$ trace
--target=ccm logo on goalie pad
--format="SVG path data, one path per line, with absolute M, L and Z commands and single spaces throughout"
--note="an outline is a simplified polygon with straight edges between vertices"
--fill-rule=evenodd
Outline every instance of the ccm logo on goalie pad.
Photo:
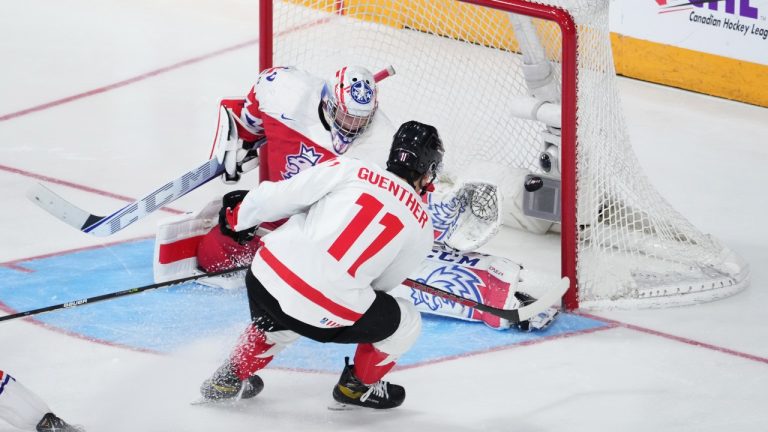
M 476 256 L 471 258 L 469 256 L 448 251 L 433 249 L 427 257 L 429 259 L 437 259 L 444 262 L 455 263 L 465 266 L 473 267 L 477 267 L 481 261 L 481 257 Z

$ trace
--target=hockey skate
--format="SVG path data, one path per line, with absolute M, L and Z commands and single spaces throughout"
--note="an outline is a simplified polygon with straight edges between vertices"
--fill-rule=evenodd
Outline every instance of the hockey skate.
M 245 380 L 240 380 L 234 372 L 232 364 L 228 362 L 219 368 L 210 379 L 205 380 L 201 386 L 200 391 L 203 398 L 203 402 L 229 401 L 252 398 L 259 394 L 263 389 L 264 385 L 263 380 L 257 375 L 252 376 Z
M 47 413 L 36 426 L 36 432 L 84 432 L 84 429 L 78 426 L 70 425 L 63 420 L 52 413 Z
M 348 409 L 352 406 L 357 406 L 378 409 L 386 409 L 398 407 L 402 404 L 405 398 L 405 391 L 403 387 L 381 380 L 371 385 L 367 385 L 359 381 L 354 374 L 354 366 L 349 364 L 349 358 L 345 357 L 345 366 L 339 381 L 333 390 L 333 397 L 337 404 L 328 408 L 335 410 L 343 410 Z

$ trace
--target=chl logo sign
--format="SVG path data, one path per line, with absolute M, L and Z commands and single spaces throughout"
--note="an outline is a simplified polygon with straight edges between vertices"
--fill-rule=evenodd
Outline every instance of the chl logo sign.
M 676 8 L 691 5 L 698 8 L 706 8 L 710 10 L 717 11 L 724 9 L 723 12 L 733 15 L 738 15 L 747 18 L 758 19 L 759 9 L 751 5 L 751 0 L 693 0 L 688 3 L 672 4 L 667 0 L 655 0 L 658 5 L 667 8 Z M 720 7 L 722 3 L 725 7 Z

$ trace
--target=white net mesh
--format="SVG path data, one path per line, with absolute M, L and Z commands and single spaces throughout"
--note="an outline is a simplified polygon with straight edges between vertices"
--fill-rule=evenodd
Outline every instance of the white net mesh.
M 553 23 L 450 0 L 274 0 L 274 65 L 295 65 L 327 78 L 342 64 L 359 64 L 376 71 L 392 64 L 398 75 L 380 85 L 379 105 L 396 124 L 413 119 L 436 125 L 446 146 L 446 171 L 458 171 L 471 161 L 489 161 L 540 173 L 538 158 L 542 148 L 543 122 L 511 116 L 510 99 L 534 96 L 559 104 L 561 43 L 560 28 Z M 748 284 L 748 265 L 713 238 L 701 233 L 666 203 L 644 176 L 627 137 L 616 83 L 608 27 L 608 0 L 551 0 L 544 3 L 566 8 L 578 24 L 577 187 L 579 238 L 576 254 L 580 305 L 588 307 L 660 306 L 710 300 L 734 293 Z M 523 64 L 551 64 L 552 82 L 525 77 Z

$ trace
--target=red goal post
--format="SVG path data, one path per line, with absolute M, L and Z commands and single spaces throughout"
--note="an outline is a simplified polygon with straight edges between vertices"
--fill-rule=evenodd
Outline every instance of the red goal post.
M 260 0 L 260 68 L 293 64 L 320 76 L 329 76 L 341 64 L 363 64 L 377 69 L 392 64 L 398 75 L 381 86 L 380 106 L 395 125 L 414 118 L 437 126 L 448 149 L 445 161 L 447 184 L 469 176 L 497 185 L 503 196 L 501 213 L 507 226 L 522 229 L 505 231 L 505 254 L 539 265 L 538 274 L 554 278 L 559 254 L 560 272 L 573 282 L 564 300 L 565 308 L 642 308 L 693 304 L 728 296 L 748 286 L 750 275 L 749 264 L 715 238 L 698 230 L 667 202 L 644 173 L 629 140 L 612 56 L 608 9 L 610 0 Z M 523 182 L 537 176 L 532 185 L 542 187 L 535 191 L 523 191 Z M 550 234 L 561 233 L 558 247 Z
M 562 215 L 561 258 L 562 276 L 570 278 L 571 285 L 564 298 L 563 306 L 569 310 L 578 308 L 576 265 L 577 232 L 576 226 L 576 137 L 577 57 L 577 39 L 576 26 L 572 17 L 568 12 L 561 8 L 518 0 L 458 0 L 463 2 L 555 22 L 562 32 L 562 120 L 561 177 L 562 187 L 561 201 Z M 260 45 L 259 60 L 260 70 L 264 70 L 273 66 L 273 0 L 260 0 L 259 9 L 260 13 L 259 24 Z M 335 0 L 339 5 L 338 10 L 343 11 L 342 0 Z

